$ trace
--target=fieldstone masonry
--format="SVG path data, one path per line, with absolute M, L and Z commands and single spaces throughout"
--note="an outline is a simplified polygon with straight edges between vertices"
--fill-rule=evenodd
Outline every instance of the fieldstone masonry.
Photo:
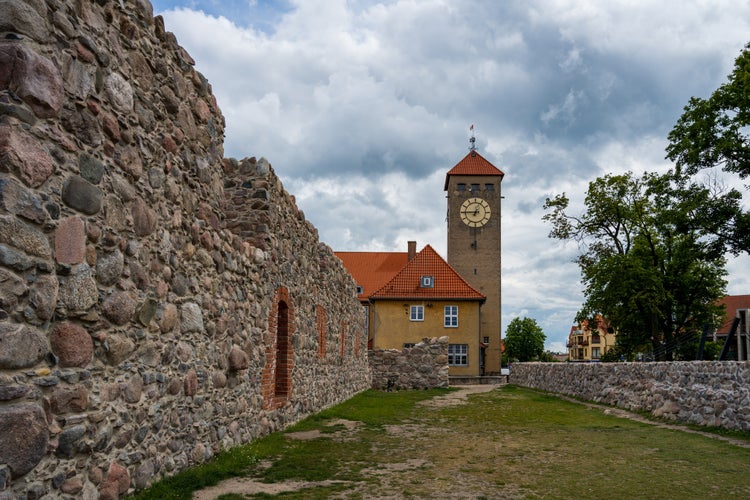
M 400 350 L 392 349 L 379 349 L 369 351 L 368 355 L 372 379 L 372 388 L 384 390 L 398 389 L 424 389 L 441 387 L 445 388 L 449 386 L 448 344 L 450 339 L 446 336 L 438 338 L 426 338 L 421 342 L 412 347 Z
M 750 430 L 750 362 L 686 361 L 682 362 L 634 363 L 514 363 L 510 371 L 510 383 L 568 395 L 587 400 L 609 404 L 631 410 L 646 411 L 657 417 L 661 417 L 679 422 L 741 430 Z
M 270 433 L 370 387 L 363 309 L 356 299 L 356 284 L 301 212 L 266 160 L 223 158 L 224 120 L 206 79 L 192 67 L 194 62 L 144 0 L 0 0 L 0 498 L 78 497 L 83 498 L 116 498 L 172 473 L 207 460 L 219 451 Z M 341 347 L 320 353 L 318 333 L 321 309 L 327 319 L 325 342 Z

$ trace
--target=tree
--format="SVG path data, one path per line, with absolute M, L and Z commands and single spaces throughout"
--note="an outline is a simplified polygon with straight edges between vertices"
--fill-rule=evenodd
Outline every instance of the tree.
M 734 71 L 729 75 L 729 81 L 722 85 L 707 99 L 692 97 L 674 128 L 669 134 L 668 157 L 680 168 L 691 174 L 707 167 L 721 166 L 725 171 L 738 173 L 742 179 L 750 176 L 750 142 L 747 128 L 750 124 L 750 44 L 747 44 L 735 61 Z
M 551 211 L 542 218 L 553 225 L 549 237 L 577 241 L 582 251 L 577 260 L 581 269 L 585 301 L 576 321 L 593 320 L 598 315 L 604 317 L 618 332 L 618 349 L 628 358 L 634 353 L 670 345 L 674 337 L 687 332 L 700 331 L 706 322 L 715 323 L 718 311 L 716 300 L 724 295 L 725 260 L 723 246 L 706 239 L 701 231 L 691 225 L 688 207 L 705 193 L 683 193 L 679 183 L 685 180 L 683 176 L 671 172 L 663 175 L 648 173 L 637 179 L 631 173 L 600 177 L 590 183 L 585 200 L 585 212 L 578 216 L 568 214 L 569 199 L 563 194 L 547 200 L 544 209 Z M 671 352 L 667 350 L 663 358 L 671 360 Z
M 506 331 L 505 344 L 509 358 L 524 362 L 539 358 L 544 353 L 544 344 L 546 337 L 542 329 L 533 318 L 520 318 L 516 317 L 509 324 Z
M 750 173 L 750 44 L 747 44 L 736 60 L 733 72 L 729 75 L 728 82 L 722 85 L 707 99 L 692 97 L 668 137 L 667 158 L 675 162 L 678 174 L 694 175 L 702 169 L 720 167 L 727 172 L 736 173 L 744 180 Z M 736 254 L 742 252 L 750 253 L 750 213 L 738 209 L 739 204 L 734 210 L 712 214 L 695 221 L 706 225 L 706 232 L 716 235 L 726 242 L 728 250 Z M 735 190 L 731 194 L 741 200 L 741 194 Z

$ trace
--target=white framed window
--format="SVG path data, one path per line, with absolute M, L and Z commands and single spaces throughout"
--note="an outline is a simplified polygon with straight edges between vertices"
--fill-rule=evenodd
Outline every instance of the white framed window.
M 410 308 L 410 321 L 424 321 L 424 306 L 420 305 L 412 305 Z
M 458 328 L 458 306 L 450 306 L 444 306 L 444 327 L 449 328 Z
M 592 350 L 592 359 L 599 359 L 600 357 L 600 348 L 598 347 L 593 347 Z
M 448 349 L 448 362 L 449 366 L 468 366 L 468 344 L 449 344 Z

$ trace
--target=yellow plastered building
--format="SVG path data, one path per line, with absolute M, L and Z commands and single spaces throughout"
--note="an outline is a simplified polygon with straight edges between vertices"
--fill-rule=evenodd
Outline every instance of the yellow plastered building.
M 483 374 L 486 348 L 481 336 L 481 307 L 486 298 L 470 285 L 429 245 L 416 254 L 416 242 L 409 242 L 409 251 L 406 255 L 406 263 L 385 283 L 368 293 L 364 286 L 360 285 L 360 299 L 367 309 L 369 344 L 373 349 L 400 349 L 414 345 L 427 337 L 449 337 L 448 362 L 450 376 L 478 376 Z M 339 256 L 359 284 L 377 282 L 372 272 L 387 265 L 387 257 L 371 252 L 337 252 Z M 392 265 L 399 257 L 392 255 Z M 378 261 L 384 266 L 372 265 Z

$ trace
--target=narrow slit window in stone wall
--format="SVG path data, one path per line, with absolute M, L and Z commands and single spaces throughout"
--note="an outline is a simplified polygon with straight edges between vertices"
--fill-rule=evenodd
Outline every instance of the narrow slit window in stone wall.
M 347 323 L 346 322 L 342 322 L 341 327 L 340 348 L 340 357 L 343 358 L 345 354 L 345 351 Z
M 276 358 L 275 387 L 275 397 L 286 397 L 289 393 L 290 382 L 289 379 L 289 349 L 290 345 L 289 338 L 289 310 L 286 302 L 280 301 L 278 305 L 277 339 Z
M 316 317 L 318 337 L 318 357 L 321 358 L 325 357 L 326 351 L 326 344 L 327 326 L 326 311 L 323 306 L 317 306 L 316 311 Z

